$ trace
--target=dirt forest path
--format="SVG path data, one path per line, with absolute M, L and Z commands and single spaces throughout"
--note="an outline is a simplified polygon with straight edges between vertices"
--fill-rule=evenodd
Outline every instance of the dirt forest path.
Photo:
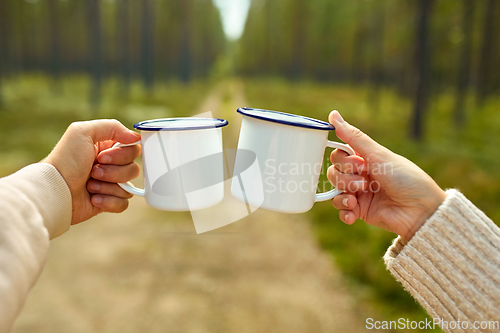
M 70 332 L 74 333 L 141 332 L 235 332 L 240 333 L 275 332 L 365 332 L 364 319 L 359 313 L 355 301 L 347 292 L 338 273 L 327 255 L 320 250 L 312 234 L 310 223 L 303 214 L 295 215 L 280 214 L 259 210 L 238 222 L 197 236 L 189 213 L 174 213 L 155 210 L 146 205 L 142 198 L 134 197 L 124 214 L 101 214 L 90 221 L 74 227 L 66 234 L 53 241 L 46 267 L 15 325 L 14 333 L 37 333 Z M 235 111 L 237 107 L 246 105 L 242 82 L 227 80 L 214 87 L 198 111 L 212 111 L 215 116 L 228 119 L 230 124 L 223 132 L 226 147 L 235 149 L 241 118 Z

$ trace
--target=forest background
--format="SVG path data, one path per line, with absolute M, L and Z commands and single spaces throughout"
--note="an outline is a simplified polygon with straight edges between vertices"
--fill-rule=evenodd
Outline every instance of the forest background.
M 6 175 L 45 156 L 71 121 L 108 117 L 117 118 L 130 127 L 137 121 L 152 118 L 190 115 L 203 98 L 218 82 L 231 78 L 241 80 L 250 106 L 283 111 L 324 119 L 332 109 L 339 109 L 347 120 L 393 151 L 409 158 L 431 175 L 442 188 L 458 188 L 496 222 L 500 222 L 500 63 L 500 4 L 497 0 L 342 1 L 338 0 L 252 0 L 243 34 L 237 40 L 225 37 L 218 8 L 209 0 L 0 0 L 0 137 L 2 141 L 0 175 Z M 309 213 L 317 240 L 343 273 L 357 298 L 373 307 L 386 320 L 403 317 L 421 319 L 427 315 L 388 273 L 380 259 L 395 235 L 359 222 L 352 226 L 342 224 L 329 204 L 318 204 Z

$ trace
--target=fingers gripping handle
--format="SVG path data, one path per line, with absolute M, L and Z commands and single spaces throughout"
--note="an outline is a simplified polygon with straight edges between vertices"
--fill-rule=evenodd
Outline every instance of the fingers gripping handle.
M 121 188 L 129 193 L 140 196 L 144 196 L 145 195 L 145 191 L 146 190 L 135 187 L 131 182 L 126 182 L 128 183 L 118 183 L 118 184 Z M 133 143 L 129 144 L 116 143 L 113 147 L 113 148 L 118 147 L 126 147 L 141 144 L 141 140 Z
M 336 189 L 332 189 L 332 190 L 322 193 L 317 193 L 316 196 L 315 202 L 318 202 L 330 200 L 336 196 L 344 192 Z M 350 155 L 355 155 L 354 151 L 349 145 L 331 141 L 327 141 L 327 147 L 336 148 L 336 149 L 340 149 L 346 152 Z

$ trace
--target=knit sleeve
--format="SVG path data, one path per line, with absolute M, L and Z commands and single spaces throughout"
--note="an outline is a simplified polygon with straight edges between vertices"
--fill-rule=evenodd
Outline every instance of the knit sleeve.
M 441 328 L 446 332 L 499 332 L 500 312 L 500 230 L 490 219 L 459 192 L 455 190 L 449 190 L 447 198 L 439 208 L 425 223 L 409 242 L 405 242 L 401 237 L 397 238 L 384 256 L 386 267 L 426 310 L 431 317 L 439 319 Z M 456 328 L 457 321 L 463 322 L 460 327 Z
M 51 238 L 56 237 L 66 231 L 70 225 L 72 208 L 70 191 L 63 178 L 53 166 L 45 163 L 38 163 L 26 167 L 10 176 L 0 179 L 0 333 L 9 332 L 16 317 L 20 311 L 29 292 L 39 276 L 45 263 Z

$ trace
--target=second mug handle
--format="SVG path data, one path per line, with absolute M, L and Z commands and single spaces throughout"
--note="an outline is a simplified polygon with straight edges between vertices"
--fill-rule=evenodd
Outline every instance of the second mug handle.
M 316 202 L 318 202 L 330 200 L 336 196 L 343 193 L 345 191 L 338 190 L 334 188 L 334 189 L 331 190 L 323 193 L 316 193 L 315 203 Z M 327 141 L 327 147 L 336 148 L 336 149 L 340 149 L 346 152 L 350 155 L 355 155 L 354 151 L 349 145 L 337 142 L 331 141 Z
M 131 182 L 126 182 L 128 183 L 117 183 L 122 189 L 129 193 L 140 196 L 144 197 L 145 193 L 145 190 L 140 188 L 135 187 Z M 113 145 L 113 148 L 118 147 L 126 147 L 141 144 L 141 140 L 130 144 L 127 144 L 117 143 Z

